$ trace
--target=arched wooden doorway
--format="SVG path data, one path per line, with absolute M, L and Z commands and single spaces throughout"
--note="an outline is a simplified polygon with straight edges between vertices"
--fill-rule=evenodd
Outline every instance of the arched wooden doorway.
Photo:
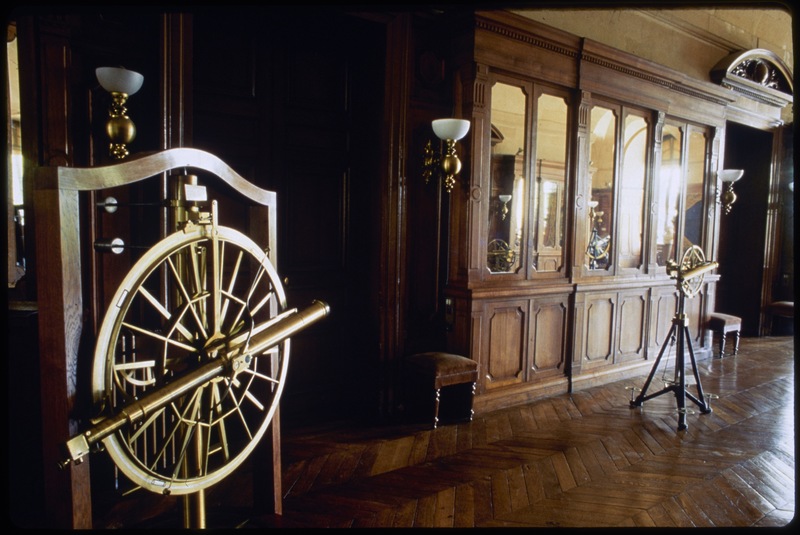
M 717 290 L 717 309 L 743 317 L 743 335 L 788 334 L 781 331 L 769 332 L 765 308 L 774 300 L 793 300 L 793 251 L 791 245 L 793 218 L 793 124 L 790 117 L 787 122 L 785 110 L 793 101 L 792 72 L 777 55 L 763 48 L 733 53 L 723 58 L 710 72 L 712 80 L 737 94 L 738 99 L 730 108 L 725 137 L 724 168 L 744 169 L 744 176 L 733 186 L 738 198 L 730 214 L 721 216 L 719 255 L 721 279 Z

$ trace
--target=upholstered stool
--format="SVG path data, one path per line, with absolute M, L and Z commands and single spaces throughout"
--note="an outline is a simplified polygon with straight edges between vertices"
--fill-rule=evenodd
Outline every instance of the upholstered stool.
M 424 409 L 429 415 L 432 404 L 433 427 L 436 428 L 440 422 L 451 421 L 471 421 L 473 414 L 473 401 L 478 373 L 477 362 L 462 356 L 441 352 L 428 352 L 409 356 L 407 362 L 411 383 L 423 392 L 416 392 L 416 397 L 422 396 Z
M 768 334 L 773 336 L 774 326 L 774 318 L 777 317 L 793 319 L 794 317 L 794 305 L 793 301 L 778 301 L 770 304 L 766 307 L 768 326 Z
M 721 313 L 714 312 L 709 314 L 707 326 L 711 331 L 719 336 L 719 344 L 720 352 L 719 357 L 724 359 L 725 353 L 726 337 L 728 333 L 733 332 L 735 337 L 734 340 L 734 355 L 738 354 L 741 326 L 742 321 L 740 317 Z

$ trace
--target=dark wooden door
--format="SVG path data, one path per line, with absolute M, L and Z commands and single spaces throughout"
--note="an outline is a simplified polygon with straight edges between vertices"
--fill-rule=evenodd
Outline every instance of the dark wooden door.
M 736 315 L 742 318 L 742 334 L 746 336 L 757 336 L 759 332 L 762 288 L 764 271 L 767 215 L 772 155 L 772 133 L 733 123 L 728 123 L 726 130 L 725 155 L 725 169 L 744 169 L 744 176 L 733 185 L 737 198 L 730 213 L 721 215 L 720 244 L 718 256 L 720 279 L 718 286 L 716 310 L 720 312 Z
M 286 287 L 289 306 L 303 309 L 316 299 L 329 303 L 332 312 L 327 319 L 293 338 L 288 380 L 282 404 L 284 427 L 329 418 L 350 418 L 376 406 L 371 370 L 378 354 L 377 270 L 380 233 L 380 147 L 385 47 L 384 25 L 344 15 L 302 16 L 261 11 L 223 15 L 201 12 L 195 17 L 195 144 L 220 156 L 252 182 L 278 193 L 278 271 Z

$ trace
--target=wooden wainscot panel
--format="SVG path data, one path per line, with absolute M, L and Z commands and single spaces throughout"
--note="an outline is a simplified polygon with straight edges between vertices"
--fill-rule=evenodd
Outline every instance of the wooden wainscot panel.
M 487 346 L 487 371 L 485 379 L 485 391 L 520 383 L 525 380 L 525 358 L 527 332 L 528 300 L 516 300 L 514 301 L 490 302 L 486 304 L 486 313 L 488 333 Z
M 705 287 L 702 287 L 700 291 L 692 298 L 686 298 L 684 308 L 689 323 L 688 325 L 694 351 L 699 359 L 703 357 L 698 354 L 704 347 L 704 336 L 705 330 L 702 312 L 706 307 L 707 296 L 705 292 Z
M 640 290 L 621 292 L 618 298 L 619 315 L 617 353 L 615 362 L 623 362 L 646 358 L 646 344 L 645 339 L 647 314 L 648 288 Z
M 556 296 L 552 297 L 535 299 L 533 303 L 530 332 L 530 362 L 529 366 L 532 382 L 555 376 L 563 376 L 565 369 L 565 354 L 568 302 L 569 296 Z
M 584 335 L 583 370 L 612 364 L 613 358 L 615 316 L 617 308 L 616 293 L 594 293 L 586 296 L 584 307 L 584 314 L 585 322 L 583 328 Z
M 649 352 L 654 360 L 669 334 L 676 309 L 677 303 L 677 293 L 674 286 L 653 287 L 651 291 L 651 304 L 649 334 Z

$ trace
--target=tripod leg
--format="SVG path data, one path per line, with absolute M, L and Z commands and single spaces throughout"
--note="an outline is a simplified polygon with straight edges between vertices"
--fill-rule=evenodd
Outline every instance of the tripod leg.
M 652 368 L 642 389 L 642 390 L 635 400 L 630 402 L 631 407 L 640 407 L 644 401 L 648 389 L 656 372 L 660 362 L 666 350 L 670 345 L 674 335 L 676 327 L 674 322 L 661 348 Z
M 685 329 L 686 333 L 685 334 L 694 376 L 698 395 L 697 399 L 688 394 L 689 398 L 699 406 L 703 414 L 708 414 L 712 411 L 704 394 L 696 363 L 696 360 L 688 328 L 687 326 Z
M 678 384 L 675 389 L 675 394 L 677 403 L 678 417 L 678 430 L 687 430 L 685 400 L 685 378 L 684 355 L 684 342 L 686 327 L 678 330 L 678 347 L 676 355 L 675 367 L 678 378 Z

